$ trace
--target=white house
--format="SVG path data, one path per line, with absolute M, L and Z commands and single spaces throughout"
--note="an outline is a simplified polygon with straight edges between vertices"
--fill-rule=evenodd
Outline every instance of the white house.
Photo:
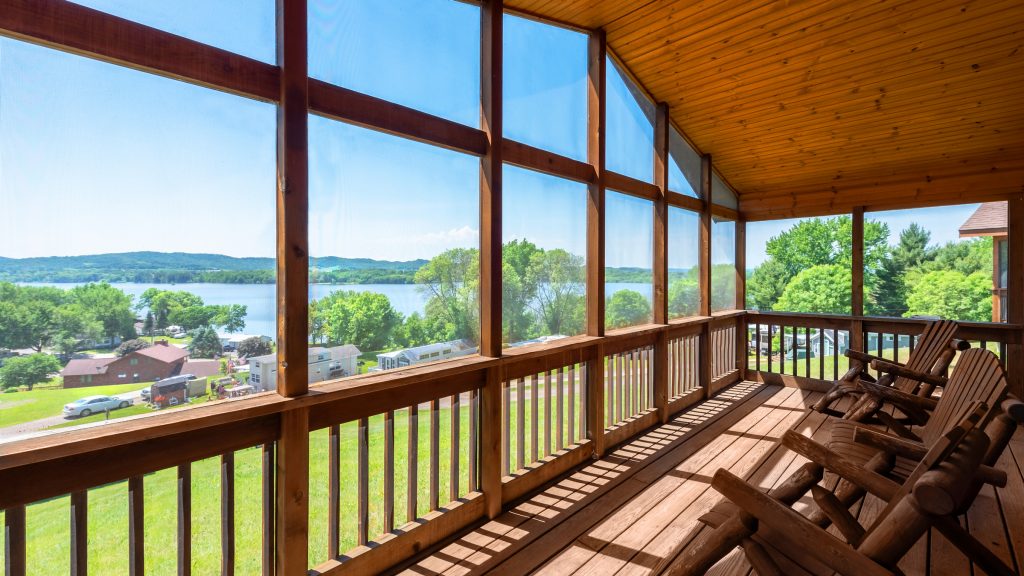
M 355 345 L 345 345 L 332 348 L 314 347 L 309 348 L 308 364 L 308 383 L 322 382 L 331 379 L 340 378 L 358 373 L 358 358 L 360 351 Z M 277 356 L 273 354 L 255 357 L 249 359 L 250 384 L 258 391 L 272 390 L 276 388 Z
M 844 331 L 821 330 L 812 328 L 810 334 L 811 338 L 810 347 L 810 356 L 816 359 L 821 349 L 821 338 L 824 337 L 824 356 L 831 356 L 837 354 L 843 354 L 848 347 L 848 332 Z M 762 325 L 757 339 L 750 338 L 750 347 L 753 351 L 756 345 L 760 346 L 761 355 L 767 354 L 769 349 L 769 335 L 767 326 Z M 795 352 L 798 359 L 806 358 L 807 336 L 805 329 L 799 328 L 796 335 L 795 344 Z M 783 340 L 787 359 L 793 359 L 794 351 L 794 338 L 793 329 L 789 328 Z M 778 327 L 773 327 L 772 336 L 780 335 Z M 773 355 L 780 353 L 777 346 L 773 344 L 772 351 Z
M 447 342 L 436 343 L 390 352 L 382 353 L 377 355 L 378 365 L 374 370 L 387 370 L 424 362 L 440 360 L 472 354 L 477 351 L 477 347 L 465 340 L 456 340 Z

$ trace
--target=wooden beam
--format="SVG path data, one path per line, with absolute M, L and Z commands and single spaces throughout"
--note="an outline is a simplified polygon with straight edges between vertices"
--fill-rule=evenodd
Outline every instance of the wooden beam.
M 502 340 L 502 148 L 502 68 L 503 0 L 484 0 L 481 5 L 481 124 L 490 144 L 487 153 L 481 157 L 480 164 L 480 352 L 483 356 L 497 357 L 501 356 Z
M 679 193 L 668 191 L 665 195 L 669 205 L 689 210 L 696 212 L 700 212 L 703 208 L 703 202 L 699 199 L 684 195 Z
M 1008 202 L 1008 285 L 1006 303 L 1008 324 L 1024 325 L 1024 200 L 1016 199 Z M 1007 345 L 1006 365 L 1011 392 L 1019 398 L 1024 397 L 1024 345 L 1018 344 Z
M 864 310 L 864 233 L 864 207 L 855 207 L 852 212 L 852 261 L 851 313 L 854 316 L 864 316 Z
M 653 201 L 657 200 L 661 192 L 656 185 L 612 171 L 605 171 L 604 184 L 607 189 L 611 189 L 619 192 Z
M 281 416 L 280 435 L 276 452 L 276 530 L 275 539 L 276 573 L 280 575 L 306 574 L 308 567 L 309 504 L 308 500 L 309 480 L 309 422 L 307 409 L 285 411 Z
M 278 61 L 282 69 L 278 113 L 277 150 L 277 355 L 278 369 L 277 390 L 282 396 L 291 397 L 306 394 L 308 387 L 308 164 L 307 8 L 305 0 L 277 0 Z
M 502 142 L 502 158 L 505 163 L 560 177 L 590 184 L 596 180 L 596 175 L 593 165 L 505 138 Z
M 484 131 L 414 109 L 314 79 L 309 80 L 309 107 L 313 113 L 395 135 L 465 153 L 481 156 L 488 152 L 488 136 Z
M 279 69 L 275 66 L 188 39 L 64 0 L 0 0 L 0 34 L 56 49 L 264 101 L 276 101 L 279 96 Z
M 656 113 L 654 147 L 654 182 L 659 193 L 654 203 L 653 290 L 653 320 L 655 324 L 668 324 L 668 238 L 669 234 L 667 193 L 668 189 L 669 159 L 669 110 L 666 104 L 658 103 Z M 654 407 L 658 410 L 659 422 L 666 423 L 669 417 L 668 406 L 668 341 L 665 331 L 661 331 L 655 343 L 653 365 Z
M 700 194 L 703 200 L 703 205 L 700 216 L 699 259 L 699 290 L 700 294 L 699 315 L 704 316 L 710 316 L 711 310 L 711 298 L 710 294 L 711 282 L 711 184 L 712 160 L 710 154 L 704 154 L 701 159 L 701 186 Z
M 588 186 L 587 227 L 587 335 L 603 336 L 605 331 L 605 314 L 604 305 L 605 285 L 605 173 L 606 67 L 607 46 L 604 32 L 599 30 L 590 35 L 588 43 L 588 160 L 596 176 L 595 181 Z
M 736 231 L 735 238 L 736 242 L 735 249 L 736 301 L 736 309 L 745 310 L 747 306 L 746 291 L 746 222 L 741 219 L 735 222 Z M 736 331 L 736 364 L 741 381 L 746 379 L 748 359 L 748 332 L 746 314 L 737 318 Z

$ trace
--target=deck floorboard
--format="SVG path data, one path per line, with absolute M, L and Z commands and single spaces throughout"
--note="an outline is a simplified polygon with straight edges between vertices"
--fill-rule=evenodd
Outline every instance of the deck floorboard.
M 641 576 L 660 570 L 705 529 L 698 519 L 722 498 L 709 485 L 715 470 L 725 468 L 759 486 L 770 489 L 807 461 L 777 444 L 783 433 L 789 429 L 822 441 L 828 436 L 831 419 L 808 409 L 820 394 L 797 389 L 744 382 L 613 449 L 606 457 L 589 463 L 537 491 L 494 520 L 485 523 L 401 569 L 403 574 L 555 574 Z M 999 465 L 1009 473 L 1010 483 L 1003 489 L 986 488 L 961 522 L 993 551 L 1017 570 L 1024 544 L 1024 436 L 1019 430 Z M 925 535 L 899 566 L 907 574 L 984 574 L 937 532 Z M 755 573 L 738 549 L 714 566 L 709 573 L 718 576 L 747 576 Z M 868 498 L 854 509 L 861 522 L 869 522 L 884 508 L 878 499 Z M 797 504 L 797 509 L 806 509 L 807 499 Z

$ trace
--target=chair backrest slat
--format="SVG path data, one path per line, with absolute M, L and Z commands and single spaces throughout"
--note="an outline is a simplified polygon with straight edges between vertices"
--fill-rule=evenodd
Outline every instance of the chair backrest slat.
M 915 371 L 937 375 L 946 367 L 937 365 L 945 350 L 950 347 L 958 329 L 958 325 L 955 321 L 947 320 L 940 320 L 927 323 L 921 335 L 918 344 L 911 353 L 906 364 L 907 368 Z M 913 393 L 921 383 L 907 377 L 898 377 L 893 384 L 894 388 L 905 392 Z M 894 346 L 898 346 L 898 337 L 895 337 Z
M 964 351 L 945 387 L 936 407 L 928 421 L 919 433 L 926 447 L 931 445 L 959 423 L 974 402 L 984 402 L 989 408 L 988 417 L 993 416 L 1008 392 L 1008 384 L 1005 372 L 998 358 L 990 351 L 978 348 Z

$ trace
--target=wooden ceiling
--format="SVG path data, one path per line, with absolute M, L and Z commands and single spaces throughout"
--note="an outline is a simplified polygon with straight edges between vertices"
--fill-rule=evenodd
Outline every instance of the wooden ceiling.
M 668 103 L 673 121 L 702 152 L 710 153 L 718 170 L 740 194 L 740 210 L 752 219 L 842 212 L 860 204 L 870 210 L 1021 197 L 1024 189 L 1024 4 L 1019 0 L 950 1 L 946 0 L 816 0 L 767 2 L 763 0 L 651 1 L 607 0 L 505 0 L 508 7 L 588 29 L 604 28 L 609 45 L 654 99 Z

